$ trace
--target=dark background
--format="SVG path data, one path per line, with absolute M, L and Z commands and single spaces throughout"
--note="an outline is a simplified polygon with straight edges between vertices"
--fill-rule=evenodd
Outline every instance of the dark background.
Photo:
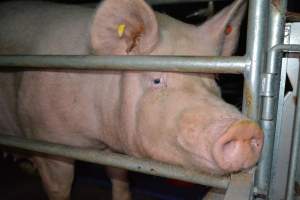
M 186 199 L 193 200 L 200 200 L 207 190 L 204 186 L 179 182 L 173 180 L 156 177 L 130 172 L 130 183 L 134 199 L 139 200 L 182 200 Z M 23 160 L 13 161 L 13 156 L 10 155 L 4 159 L 0 155 L 0 200 L 17 200 L 21 199 L 42 200 L 47 198 L 43 190 L 37 173 L 26 173 L 18 167 L 27 163 Z M 76 162 L 76 174 L 72 194 L 72 199 L 90 199 L 111 199 L 110 191 L 111 187 L 110 183 L 103 170 L 103 166 L 90 164 L 81 162 Z M 186 17 L 189 15 L 207 6 L 207 3 L 201 3 L 192 3 L 160 5 L 153 6 L 155 10 L 168 14 L 187 23 L 200 24 L 207 18 L 203 16 Z M 219 75 L 217 81 L 221 87 L 223 96 L 225 100 L 241 109 L 242 103 L 243 76 L 239 75 Z M 247 20 L 245 18 L 241 31 L 241 40 L 236 55 L 244 55 L 245 52 Z M 290 0 L 288 6 L 288 10 L 294 12 L 300 12 L 300 0 Z M 90 3 L 98 2 L 91 0 L 56 0 L 56 2 L 73 3 L 75 4 Z M 215 3 L 216 10 L 219 10 L 233 1 L 219 1 Z

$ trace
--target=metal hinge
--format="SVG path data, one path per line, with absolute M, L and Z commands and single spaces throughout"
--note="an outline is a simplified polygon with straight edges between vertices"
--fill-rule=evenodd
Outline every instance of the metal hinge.
M 262 73 L 261 90 L 260 95 L 264 97 L 273 97 L 277 96 L 278 92 L 277 88 L 276 90 L 277 81 L 279 81 L 279 76 L 277 74 L 265 73 L 263 75 Z

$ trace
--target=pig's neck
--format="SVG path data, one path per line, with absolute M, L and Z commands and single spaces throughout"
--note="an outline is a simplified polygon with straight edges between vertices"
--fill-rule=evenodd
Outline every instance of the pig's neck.
M 137 73 L 131 72 L 116 72 L 104 72 L 100 82 L 102 82 L 98 87 L 98 93 L 97 102 L 99 99 L 99 111 L 101 128 L 100 133 L 100 139 L 111 148 L 114 150 L 124 153 L 138 156 L 139 154 L 138 146 L 136 143 L 136 132 L 135 128 L 136 120 L 136 110 L 140 93 L 138 92 L 140 87 L 139 82 L 139 77 Z
M 97 130 L 99 138 L 103 142 L 111 148 L 116 151 L 125 152 L 125 144 L 127 143 L 122 136 L 122 128 L 120 125 L 120 117 L 121 97 L 121 93 L 122 93 L 120 85 L 122 72 L 105 72 L 100 74 L 99 75 L 99 81 L 97 86 L 95 87 L 96 91 L 93 91 L 97 94 L 95 99 L 97 107 L 96 115 L 99 119 L 99 130 Z

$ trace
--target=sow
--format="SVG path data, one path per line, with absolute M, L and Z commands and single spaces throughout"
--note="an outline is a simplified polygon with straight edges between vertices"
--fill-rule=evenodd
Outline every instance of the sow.
M 244 116 L 234 107 L 224 102 L 220 96 L 220 90 L 215 81 L 214 76 L 209 74 L 189 73 L 122 71 L 94 71 L 52 70 L 43 71 L 0 72 L 0 132 L 24 137 L 37 139 L 79 147 L 104 148 L 138 157 L 149 158 L 212 174 L 221 175 L 246 169 L 254 165 L 258 159 L 263 145 L 263 133 L 257 124 Z M 96 9 L 45 2 L 23 1 L 0 3 L 0 54 L 69 55 L 170 55 L 197 56 L 228 56 L 232 54 L 237 44 L 240 24 L 247 4 L 242 0 L 237 0 L 199 27 L 183 23 L 163 14 L 154 12 L 144 0 L 104 0 Z M 32 160 L 38 169 L 50 200 L 62 200 L 70 197 L 74 169 L 73 160 L 60 158 L 53 156 L 44 157 L 34 156 Z M 114 199 L 129 199 L 129 195 L 120 196 L 122 188 L 127 189 L 124 176 L 120 173 L 110 173 L 117 178 L 114 184 Z

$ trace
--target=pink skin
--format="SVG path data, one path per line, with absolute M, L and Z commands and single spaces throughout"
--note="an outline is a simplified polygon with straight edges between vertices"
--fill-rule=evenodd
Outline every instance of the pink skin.
M 249 168 L 257 162 L 263 143 L 263 134 L 257 124 L 243 116 L 237 109 L 220 99 L 220 92 L 213 75 L 185 73 L 141 72 L 128 71 L 124 72 L 99 71 L 95 72 L 55 71 L 49 71 L 27 71 L 23 73 L 0 73 L 0 131 L 12 133 L 34 138 L 81 147 L 105 148 L 135 156 L 155 159 L 212 174 L 226 174 Z M 92 51 L 96 55 L 182 55 L 207 56 L 227 56 L 232 54 L 238 40 L 240 22 L 243 16 L 245 5 L 241 0 L 236 1 L 199 27 L 185 24 L 165 15 L 156 13 L 142 0 L 106 0 L 100 5 L 95 14 L 92 9 L 82 7 L 57 5 L 52 3 L 8 3 L 0 6 L 0 54 L 88 54 Z M 73 179 L 73 161 L 58 159 L 54 157 L 48 158 L 34 157 L 50 199 L 68 199 Z M 126 199 L 130 199 L 123 172 L 108 170 L 111 177 L 120 176 L 119 181 L 113 181 L 114 187 L 124 190 Z M 126 25 L 123 35 L 118 37 L 117 29 L 120 24 Z M 113 199 L 122 199 L 122 192 L 115 188 L 116 193 Z M 64 18 L 58 23 L 59 15 Z M 233 29 L 228 32 L 228 25 Z M 41 13 L 35 13 L 35 11 L 40 9 Z M 63 38 L 67 33 L 69 38 Z M 19 8 L 23 12 L 16 12 Z M 89 26 L 90 32 L 86 30 Z
M 221 100 L 218 88 L 212 75 L 166 73 L 128 72 L 124 74 L 124 84 L 129 89 L 123 88 L 125 111 L 120 115 L 125 118 L 121 123 L 127 133 L 125 138 L 121 135 L 121 141 L 129 141 L 122 151 L 136 156 L 147 157 L 197 169 L 208 173 L 223 174 L 249 168 L 257 162 L 262 146 L 262 131 L 257 125 L 244 117 L 233 107 Z M 221 55 L 226 56 L 232 54 L 235 48 L 239 32 L 239 27 L 245 7 L 244 1 L 237 1 L 219 13 L 200 27 L 188 25 L 161 14 L 156 14 L 142 1 L 115 1 L 105 1 L 97 11 L 92 26 L 91 37 L 92 47 L 97 54 L 135 55 L 139 54 L 162 55 L 199 55 L 212 56 Z M 119 24 L 126 24 L 126 30 L 123 36 L 119 36 L 110 32 Z M 127 7 L 121 14 L 111 11 Z M 109 23 L 105 22 L 105 16 L 114 16 Z M 160 80 L 159 84 L 153 83 L 156 79 Z M 211 34 L 205 37 L 199 37 L 207 34 Z M 190 123 L 185 123 L 187 118 Z M 227 26 L 231 27 L 229 32 Z
M 218 89 L 211 77 L 203 75 L 182 74 L 172 73 L 156 73 L 149 77 L 149 74 L 145 74 L 140 81 L 147 87 L 141 90 L 142 95 L 138 100 L 139 107 L 134 107 L 134 114 L 135 118 L 129 123 L 134 125 L 130 130 L 136 135 L 132 138 L 136 140 L 136 148 L 133 150 L 136 156 L 145 156 L 164 161 L 207 172 L 207 173 L 222 174 L 249 168 L 255 163 L 259 155 L 262 144 L 262 134 L 260 128 L 254 123 L 244 117 L 233 107 L 223 102 L 219 97 Z M 145 80 L 153 80 L 153 77 L 161 77 L 161 84 L 150 87 L 145 84 Z

